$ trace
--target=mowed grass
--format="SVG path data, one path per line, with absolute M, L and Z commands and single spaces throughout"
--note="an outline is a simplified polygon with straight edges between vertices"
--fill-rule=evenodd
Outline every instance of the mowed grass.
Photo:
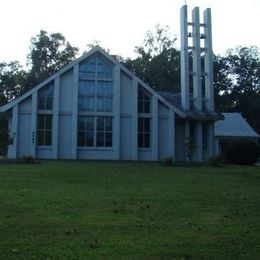
M 247 167 L 227 166 L 219 168 L 203 167 L 167 167 L 157 163 L 102 162 L 84 161 L 43 161 L 39 164 L 27 165 L 0 165 L 0 259 L 193 259 L 260 259 L 260 167 Z

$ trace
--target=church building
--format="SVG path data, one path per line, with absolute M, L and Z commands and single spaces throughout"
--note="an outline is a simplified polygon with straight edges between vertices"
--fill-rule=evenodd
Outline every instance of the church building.
M 39 159 L 78 159 L 111 160 L 137 160 L 158 161 L 170 156 L 179 161 L 188 160 L 187 156 L 188 142 L 192 138 L 195 142 L 194 161 L 205 161 L 214 154 L 214 122 L 223 117 L 215 111 L 214 103 L 211 26 L 211 14 L 210 9 L 206 9 L 203 14 L 203 23 L 200 19 L 199 8 L 195 7 L 192 12 L 192 22 L 188 21 L 187 8 L 185 4 L 181 9 L 181 93 L 165 92 L 157 92 L 145 83 L 101 48 L 96 47 L 59 71 L 20 97 L 1 107 L 0 112 L 8 114 L 8 121 L 10 140 L 8 148 L 8 158 L 21 158 L 29 155 Z M 192 55 L 192 65 L 189 59 Z

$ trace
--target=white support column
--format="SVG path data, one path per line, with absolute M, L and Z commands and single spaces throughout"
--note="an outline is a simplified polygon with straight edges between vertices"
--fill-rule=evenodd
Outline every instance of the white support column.
M 138 133 L 138 85 L 137 78 L 135 77 L 133 78 L 132 87 L 132 133 L 131 131 L 132 139 L 132 160 L 138 160 L 138 141 L 137 137 Z
M 114 158 L 115 160 L 119 160 L 120 158 L 120 111 L 121 113 L 120 104 L 120 69 L 118 65 L 116 65 L 115 68 L 115 76 L 113 94 L 114 92 L 114 98 L 113 102 L 114 106 L 113 108 L 114 118 L 113 122 L 114 120 L 113 126 L 114 124 L 113 131 L 113 140 L 114 154 Z
M 189 110 L 190 104 L 189 105 L 190 101 L 189 102 L 190 97 L 189 88 L 189 64 L 188 43 L 188 25 L 187 6 L 185 5 L 181 8 L 180 15 L 180 22 L 181 34 L 180 32 L 181 38 L 181 89 L 181 100 L 182 108 L 185 110 Z
M 168 127 L 169 131 L 169 156 L 176 158 L 175 157 L 175 113 L 169 110 L 169 129 Z
M 203 160 L 203 149 L 202 132 L 202 123 L 200 122 L 196 122 L 195 127 L 195 140 L 197 147 L 194 158 L 196 160 L 194 161 L 202 162 Z
M 60 83 L 60 78 L 59 76 L 55 78 L 54 87 L 54 93 L 53 112 L 53 124 L 52 139 L 53 155 L 53 159 L 57 159 L 58 157 L 58 141 L 59 133 L 58 135 L 59 129 L 59 101 Z
M 72 89 L 73 87 L 72 104 L 72 119 L 71 140 L 71 159 L 77 159 L 77 130 L 78 112 L 78 80 L 79 66 L 78 64 L 74 66 L 73 71 L 73 84 Z
M 154 94 L 152 97 L 152 127 L 151 131 L 152 141 L 152 159 L 153 161 L 157 161 L 158 159 L 158 99 Z
M 184 150 L 184 159 L 185 161 L 189 161 L 189 159 L 187 155 L 187 144 L 186 146 L 189 136 L 190 138 L 190 123 L 189 121 L 185 121 L 184 126 L 184 138 L 183 142 Z
M 208 153 L 208 158 L 209 158 L 215 155 L 215 145 L 214 128 L 214 122 L 210 122 L 208 125 L 207 130 L 207 137 Z
M 18 104 L 17 104 L 13 107 L 12 112 L 12 118 L 11 127 L 10 131 L 11 137 L 13 140 L 13 142 L 10 148 L 9 150 L 8 148 L 8 158 L 11 159 L 16 159 L 18 154 L 17 152 L 18 148 L 17 146 L 18 144 Z
M 213 77 L 213 60 L 212 41 L 211 20 L 211 11 L 209 8 L 204 11 L 204 20 L 205 28 L 204 32 L 205 38 L 205 55 L 204 59 L 205 83 L 205 96 L 207 100 L 206 106 L 208 110 L 213 111 L 214 111 L 214 98 Z
M 31 146 L 30 150 L 31 156 L 36 157 L 36 145 L 37 139 L 36 141 L 37 131 L 37 106 L 38 92 L 36 91 L 32 94 L 32 98 L 31 115 Z
M 194 104 L 197 110 L 202 110 L 202 96 L 201 75 L 201 59 L 200 38 L 200 18 L 199 9 L 200 8 L 196 7 L 192 10 L 192 19 L 193 27 L 192 25 L 193 47 L 193 90 Z

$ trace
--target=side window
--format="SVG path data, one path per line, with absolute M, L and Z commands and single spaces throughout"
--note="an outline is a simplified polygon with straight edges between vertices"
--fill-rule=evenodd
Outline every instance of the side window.
M 38 93 L 38 109 L 41 110 L 52 110 L 53 106 L 53 96 L 54 88 L 53 84 L 50 84 L 40 89 Z
M 150 146 L 150 118 L 139 118 L 138 121 L 138 147 L 141 148 L 149 148 Z
M 52 145 L 52 115 L 43 115 L 39 114 L 38 117 L 37 137 L 37 145 L 42 146 L 48 146 Z

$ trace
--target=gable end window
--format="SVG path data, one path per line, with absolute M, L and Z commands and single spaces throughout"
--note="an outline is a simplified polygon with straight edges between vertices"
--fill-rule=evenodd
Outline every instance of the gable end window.
M 53 96 L 54 88 L 53 84 L 50 84 L 40 89 L 38 93 L 38 109 L 41 110 L 52 110 L 53 106 Z
M 78 110 L 84 112 L 112 112 L 113 94 L 113 75 L 114 65 L 110 61 L 98 54 L 95 54 L 90 58 L 80 64 L 79 69 L 79 89 Z
M 138 95 L 138 113 L 150 113 L 150 107 L 151 99 L 147 92 L 139 86 Z

